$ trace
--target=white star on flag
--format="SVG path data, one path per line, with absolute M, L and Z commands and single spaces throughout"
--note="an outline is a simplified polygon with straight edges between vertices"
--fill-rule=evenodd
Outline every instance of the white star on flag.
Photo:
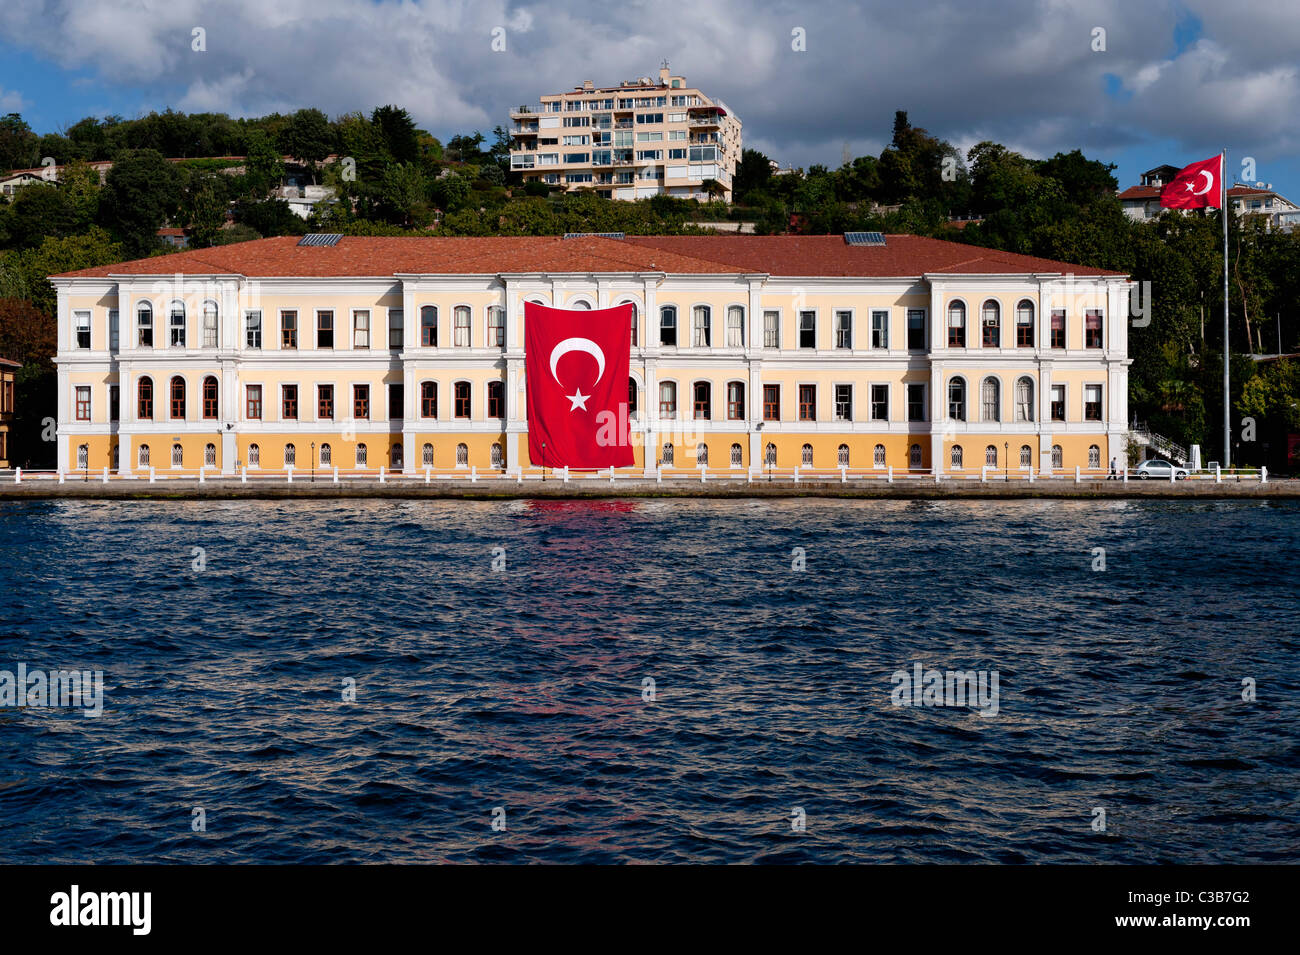
M 586 411 L 586 400 L 591 396 L 582 394 L 580 388 L 575 390 L 575 394 L 571 395 L 565 396 L 571 403 L 571 411 L 581 408 Z

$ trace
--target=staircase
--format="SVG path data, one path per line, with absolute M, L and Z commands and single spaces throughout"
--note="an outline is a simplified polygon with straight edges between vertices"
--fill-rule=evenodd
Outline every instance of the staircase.
M 1134 421 L 1130 427 L 1130 437 L 1154 449 L 1160 454 L 1168 458 L 1175 464 L 1185 465 L 1189 459 L 1189 451 L 1163 435 L 1151 431 L 1147 422 Z

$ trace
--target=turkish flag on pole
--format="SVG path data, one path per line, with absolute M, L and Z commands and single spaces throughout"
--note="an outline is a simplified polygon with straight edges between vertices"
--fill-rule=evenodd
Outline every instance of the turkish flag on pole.
M 631 321 L 634 307 L 631 303 L 600 310 L 566 310 L 525 302 L 525 365 L 530 461 L 544 466 L 590 469 L 633 465 L 634 461 L 628 426 L 628 394 Z
M 1222 202 L 1221 195 L 1223 181 L 1222 174 L 1222 155 L 1186 166 L 1167 184 L 1161 189 L 1159 206 L 1169 208 L 1189 208 L 1220 207 Z

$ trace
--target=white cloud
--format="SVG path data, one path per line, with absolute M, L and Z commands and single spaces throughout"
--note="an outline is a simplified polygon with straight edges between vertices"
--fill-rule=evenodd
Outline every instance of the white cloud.
M 0 112 L 20 112 L 28 106 L 27 102 L 21 94 L 15 91 L 11 91 L 0 88 Z

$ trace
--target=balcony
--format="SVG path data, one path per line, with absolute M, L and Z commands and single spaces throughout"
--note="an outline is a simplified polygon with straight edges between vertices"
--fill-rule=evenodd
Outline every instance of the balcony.
M 515 135 L 537 135 L 540 129 L 536 123 L 527 125 L 519 124 L 514 125 L 511 129 L 511 133 Z
M 515 119 L 526 117 L 534 117 L 538 115 L 539 111 L 527 106 L 521 106 L 510 110 L 510 118 Z

